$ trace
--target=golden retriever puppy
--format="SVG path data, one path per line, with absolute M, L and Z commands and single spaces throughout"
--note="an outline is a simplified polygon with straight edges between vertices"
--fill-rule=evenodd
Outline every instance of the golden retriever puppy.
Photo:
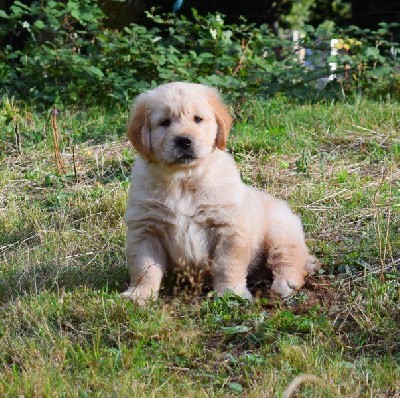
M 271 268 L 274 276 L 272 288 L 285 298 L 303 286 L 305 276 L 315 268 L 316 261 L 308 252 L 300 219 L 294 215 L 286 203 L 254 188 L 246 186 L 242 181 L 233 159 L 225 150 L 227 138 L 232 121 L 227 109 L 214 89 L 198 84 L 175 82 L 160 86 L 137 97 L 128 124 L 128 137 L 139 154 L 132 170 L 132 182 L 126 209 L 127 241 L 126 254 L 131 276 L 130 286 L 122 295 L 143 305 L 147 299 L 156 297 L 168 264 L 176 267 L 192 265 L 209 267 L 213 280 L 213 288 L 218 295 L 223 295 L 227 290 L 251 300 L 251 295 L 245 283 L 249 270 L 263 262 Z

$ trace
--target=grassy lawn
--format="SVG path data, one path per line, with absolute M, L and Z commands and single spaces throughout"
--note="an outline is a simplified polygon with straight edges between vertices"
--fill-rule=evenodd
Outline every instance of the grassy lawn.
M 234 297 L 213 299 L 206 284 L 193 286 L 185 275 L 175 275 L 165 282 L 161 299 L 145 310 L 118 297 L 128 282 L 128 273 L 125 267 L 123 217 L 131 167 L 135 154 L 124 137 L 127 109 L 61 109 L 56 119 L 65 173 L 60 175 L 55 164 L 52 126 L 50 112 L 38 112 L 27 106 L 10 101 L 0 105 L 0 396 L 9 397 L 105 397 L 278 397 L 298 374 L 313 374 L 320 381 L 301 384 L 296 397 L 400 397 L 400 104 L 395 102 L 356 100 L 349 103 L 294 105 L 288 101 L 276 99 L 268 102 L 249 101 L 233 109 L 236 119 L 228 146 L 238 164 L 245 182 L 254 185 L 289 201 L 293 209 L 302 216 L 310 249 L 322 262 L 321 274 L 309 279 L 304 289 L 292 298 L 282 301 L 268 292 L 271 281 L 267 276 L 250 282 L 256 300 L 250 304 Z

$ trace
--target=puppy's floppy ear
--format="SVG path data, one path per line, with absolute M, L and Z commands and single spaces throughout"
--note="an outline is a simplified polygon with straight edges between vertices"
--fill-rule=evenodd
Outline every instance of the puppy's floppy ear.
M 218 127 L 218 130 L 216 140 L 216 144 L 219 149 L 224 150 L 226 147 L 226 143 L 227 139 L 232 123 L 232 118 L 229 113 L 227 106 L 223 103 L 218 93 L 215 89 L 210 89 L 209 94 L 209 102 L 212 107 L 213 108 Z
M 147 108 L 146 110 L 147 103 L 146 98 L 146 94 L 140 94 L 137 98 L 131 112 L 127 125 L 127 135 L 130 141 L 139 154 L 145 157 L 149 156 L 151 152 L 150 131 L 147 121 Z

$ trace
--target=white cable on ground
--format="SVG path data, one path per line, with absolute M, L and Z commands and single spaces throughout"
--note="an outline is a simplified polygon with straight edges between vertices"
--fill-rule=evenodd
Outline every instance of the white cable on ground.
M 322 387 L 327 387 L 326 383 L 319 377 L 316 376 L 312 374 L 301 374 L 297 376 L 296 376 L 284 391 L 282 395 L 282 398 L 290 398 L 290 397 L 295 390 L 302 384 L 308 382 L 317 384 Z

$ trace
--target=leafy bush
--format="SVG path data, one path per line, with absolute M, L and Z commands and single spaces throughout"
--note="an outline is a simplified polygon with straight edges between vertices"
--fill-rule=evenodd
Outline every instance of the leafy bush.
M 22 49 L 8 43 L 0 57 L 0 78 L 3 84 L 0 92 L 21 98 L 35 100 L 45 105 L 55 103 L 127 103 L 136 94 L 160 83 L 175 80 L 187 80 L 214 85 L 222 88 L 227 95 L 242 96 L 244 92 L 255 95 L 270 96 L 279 93 L 299 98 L 312 98 L 320 95 L 334 97 L 357 90 L 374 95 L 399 92 L 399 76 L 394 72 L 398 45 L 391 36 L 393 25 L 383 24 L 377 32 L 352 27 L 344 30 L 325 23 L 317 28 L 307 27 L 304 37 L 295 50 L 293 41 L 281 38 L 272 33 L 267 25 L 257 26 L 243 20 L 238 24 L 226 24 L 221 14 L 201 16 L 193 9 L 193 18 L 173 15 L 158 16 L 152 12 L 148 13 L 154 28 L 133 24 L 121 30 L 106 29 L 106 18 L 95 0 L 69 0 L 65 2 L 47 0 L 26 5 L 16 0 L 7 13 L 0 11 L 0 35 L 17 38 L 27 36 Z M 326 87 L 323 92 L 317 89 L 317 80 L 331 74 L 328 62 L 337 62 L 339 79 Z M 335 59 L 328 56 L 330 37 L 340 37 L 341 49 Z M 312 50 L 307 65 L 298 61 L 297 51 L 303 45 Z

